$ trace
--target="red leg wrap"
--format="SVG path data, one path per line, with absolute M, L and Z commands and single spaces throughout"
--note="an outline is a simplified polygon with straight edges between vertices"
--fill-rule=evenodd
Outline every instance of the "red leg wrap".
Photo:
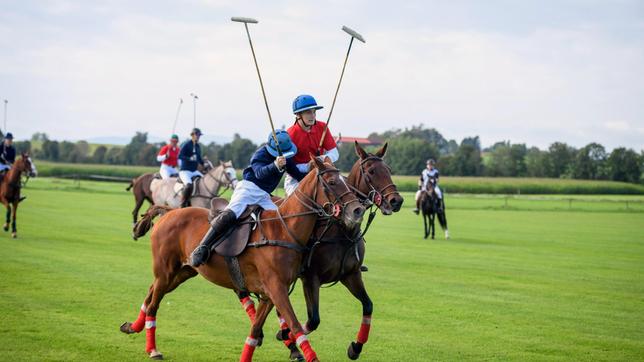
M 253 338 L 250 335 L 246 340 L 240 359 L 240 362 L 251 362 L 254 351 L 258 343 L 258 340 Z
M 145 306 L 144 303 L 141 307 L 137 320 L 131 325 L 131 329 L 138 333 L 142 331 L 145 326 L 145 320 L 146 314 L 145 310 Z
M 310 362 L 317 358 L 316 354 L 312 348 L 305 334 L 301 332 L 297 334 L 296 338 L 296 342 L 298 346 L 302 351 L 307 362 Z
M 256 311 L 254 301 L 249 297 L 245 297 L 239 300 L 245 310 L 251 321 L 252 322 L 254 322 L 256 314 Z
M 156 350 L 155 334 L 156 330 L 156 317 L 152 316 L 148 316 L 145 318 L 146 336 L 146 352 L 149 353 L 153 350 Z
M 363 320 L 359 331 L 357 335 L 357 342 L 363 344 L 367 342 L 369 334 L 371 322 L 371 316 L 369 315 L 365 315 L 364 317 L 363 315 Z

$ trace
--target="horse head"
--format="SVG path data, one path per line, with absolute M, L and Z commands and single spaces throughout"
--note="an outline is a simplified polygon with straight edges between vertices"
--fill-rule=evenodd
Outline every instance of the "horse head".
M 22 152 L 21 156 L 22 157 L 15 162 L 14 166 L 18 172 L 23 173 L 27 173 L 31 177 L 37 177 L 37 170 L 34 162 L 32 161 L 28 152 Z
M 391 168 L 384 162 L 383 158 L 387 150 L 388 144 L 386 143 L 377 151 L 373 154 L 367 152 L 355 141 L 355 151 L 359 158 L 354 165 L 349 176 L 349 182 L 361 192 L 367 195 L 370 199 L 381 211 L 385 215 L 389 215 L 400 210 L 404 200 L 397 190 L 396 186 L 391 179 Z
M 365 212 L 365 208 L 346 183 L 340 172 L 332 163 L 328 157 L 323 161 L 312 155 L 310 155 L 312 167 L 310 172 L 302 181 L 295 194 L 301 194 L 308 189 L 307 184 L 316 183 L 315 188 L 312 192 L 313 196 L 308 195 L 317 205 L 321 205 L 326 214 L 342 222 L 347 228 L 351 229 L 361 224 Z
M 238 182 L 237 175 L 236 171 L 231 160 L 225 162 L 220 160 L 218 166 L 209 172 L 213 172 L 213 176 L 220 184 L 233 189 L 235 188 Z

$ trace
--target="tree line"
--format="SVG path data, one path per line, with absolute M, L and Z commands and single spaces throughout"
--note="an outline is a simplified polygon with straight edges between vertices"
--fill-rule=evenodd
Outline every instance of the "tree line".
M 420 174 L 428 158 L 437 160 L 437 166 L 443 175 L 465 176 L 518 177 L 537 177 L 624 181 L 634 183 L 644 183 L 644 152 L 620 147 L 608 152 L 602 144 L 592 143 L 578 149 L 563 142 L 554 142 L 545 150 L 523 144 L 514 144 L 508 141 L 497 142 L 490 147 L 482 149 L 478 136 L 464 138 L 460 143 L 445 139 L 437 130 L 421 125 L 403 129 L 395 129 L 380 133 L 371 133 L 368 138 L 371 142 L 378 145 L 389 142 L 387 161 L 395 174 L 406 175 Z M 157 166 L 156 155 L 165 143 L 149 143 L 147 133 L 137 132 L 126 146 L 91 145 L 85 141 L 70 142 L 52 140 L 44 133 L 35 133 L 29 141 L 14 142 L 18 151 L 30 151 L 36 159 L 59 162 Z M 236 168 L 244 168 L 248 164 L 253 152 L 260 146 L 236 133 L 232 141 L 223 144 L 211 143 L 203 146 L 203 153 L 214 162 L 232 160 Z M 349 171 L 357 157 L 352 143 L 339 144 L 340 158 L 335 164 L 343 171 Z M 377 146 L 366 147 L 373 151 Z

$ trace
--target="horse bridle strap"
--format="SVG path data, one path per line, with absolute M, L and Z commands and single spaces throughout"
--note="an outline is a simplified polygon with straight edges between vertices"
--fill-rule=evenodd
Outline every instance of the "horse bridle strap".
M 367 197 L 379 207 L 382 199 L 388 196 L 397 192 L 396 184 L 392 183 L 386 185 L 379 190 L 374 187 L 370 177 L 364 169 L 364 165 L 369 161 L 379 161 L 384 162 L 381 158 L 373 155 L 361 160 L 360 165 L 360 169 L 361 181 L 365 183 L 371 190 Z M 388 188 L 393 188 L 390 192 L 385 192 Z
M 285 248 L 293 250 L 297 252 L 302 253 L 306 252 L 309 249 L 306 247 L 304 247 L 299 244 L 295 244 L 290 242 L 278 240 L 273 240 L 265 239 L 260 241 L 248 243 L 247 247 L 257 248 L 265 246 L 276 246 Z

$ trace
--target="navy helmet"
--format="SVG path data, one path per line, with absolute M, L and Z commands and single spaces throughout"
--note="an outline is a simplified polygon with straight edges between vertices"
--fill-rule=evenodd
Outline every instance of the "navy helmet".
M 13 140 L 14 137 L 13 137 L 12 133 L 8 132 L 4 137 L 5 139 L 9 139 Z
M 298 95 L 293 102 L 293 113 L 295 114 L 311 109 L 315 109 L 315 110 L 324 108 L 323 106 L 319 106 L 313 96 L 307 95 Z
M 193 129 L 190 134 L 190 135 L 194 135 L 195 134 L 198 136 L 204 135 L 203 134 L 199 128 L 193 128 Z
M 296 145 L 292 142 L 290 136 L 287 131 L 283 130 L 276 130 L 276 137 L 279 143 L 279 148 L 282 152 L 284 157 L 288 158 L 293 157 L 297 153 L 297 149 Z M 266 146 L 267 152 L 276 158 L 279 154 L 275 142 L 275 140 L 272 133 L 270 133 L 268 139 Z

